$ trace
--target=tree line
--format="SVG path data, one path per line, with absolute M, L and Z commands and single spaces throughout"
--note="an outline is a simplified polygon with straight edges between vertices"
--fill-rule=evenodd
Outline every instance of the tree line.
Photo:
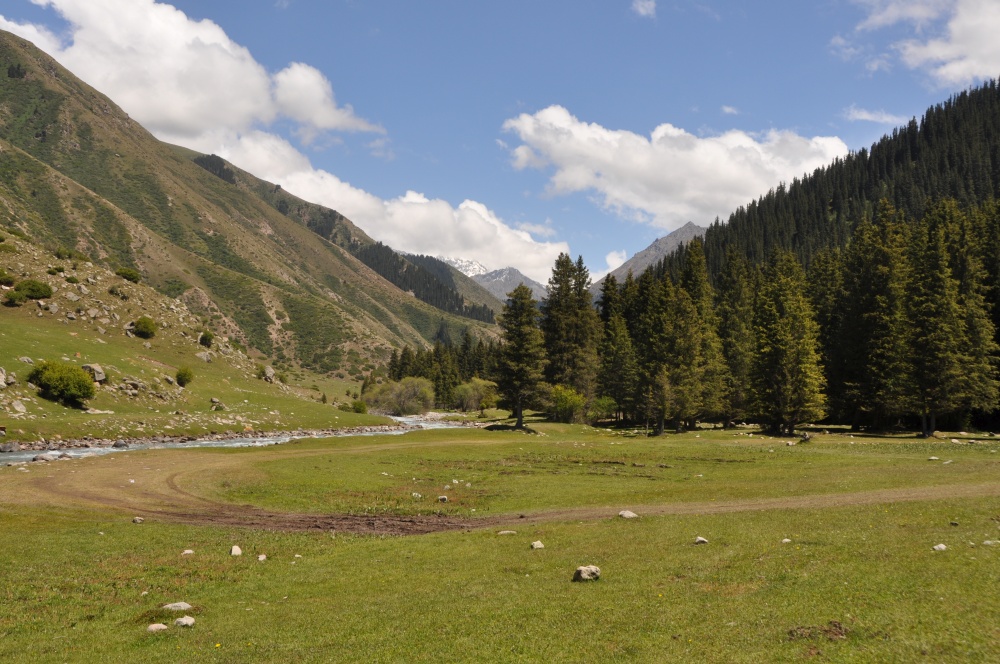
M 500 345 L 480 344 L 480 361 L 469 363 L 470 337 L 459 350 L 440 344 L 428 352 L 405 350 L 390 363 L 390 378 L 422 374 L 447 390 L 445 376 L 493 379 L 504 402 L 521 426 L 525 408 L 544 409 L 561 420 L 606 419 L 647 425 L 658 431 L 689 428 L 700 422 L 758 422 L 770 431 L 788 433 L 805 422 L 842 423 L 871 431 L 914 426 L 929 436 L 944 418 L 958 429 L 993 415 L 998 410 L 996 297 L 1000 283 L 1000 205 L 962 206 L 952 198 L 930 204 L 922 216 L 913 220 L 885 199 L 857 223 L 846 247 L 818 250 L 807 266 L 790 250 L 776 249 L 759 265 L 731 248 L 713 284 L 701 240 L 688 244 L 674 271 L 654 268 L 623 280 L 605 279 L 597 303 L 591 301 L 589 273 L 582 260 L 560 255 L 548 283 L 548 297 L 539 304 L 523 284 L 511 292 L 499 321 Z

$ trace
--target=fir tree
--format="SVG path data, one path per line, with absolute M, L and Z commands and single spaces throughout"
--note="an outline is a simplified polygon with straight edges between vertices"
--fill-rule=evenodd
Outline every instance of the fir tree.
M 614 399 L 617 409 L 617 419 L 634 411 L 635 399 L 638 377 L 638 369 L 635 351 L 623 317 L 620 313 L 614 313 L 606 326 L 600 350 L 600 363 L 599 384 L 601 393 Z
M 522 283 L 509 294 L 499 322 L 502 338 L 497 371 L 498 390 L 512 410 L 516 421 L 516 428 L 523 428 L 523 410 L 535 401 L 544 376 L 543 372 L 546 362 L 542 332 L 537 325 L 538 315 L 537 302 L 533 299 L 531 290 Z
M 752 275 L 745 259 L 735 251 L 731 250 L 727 253 L 727 260 L 719 279 L 717 314 L 719 318 L 719 334 L 727 369 L 726 404 L 725 415 L 727 424 L 738 418 L 743 419 L 747 417 L 750 400 L 751 370 L 756 344 L 753 326 L 753 320 L 756 289 Z
M 590 398 L 595 393 L 598 362 L 597 352 L 600 330 L 600 320 L 591 303 L 589 272 L 583 264 L 582 256 L 575 264 L 567 254 L 560 254 L 556 261 L 548 286 L 548 296 L 541 306 L 542 316 L 541 324 L 548 361 L 546 375 L 549 383 L 565 385 Z

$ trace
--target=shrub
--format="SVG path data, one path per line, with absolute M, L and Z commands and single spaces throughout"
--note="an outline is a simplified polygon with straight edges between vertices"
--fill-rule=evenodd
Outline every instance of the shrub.
M 608 420 L 615 416 L 618 408 L 617 404 L 613 398 L 608 396 L 603 396 L 594 400 L 587 412 L 587 417 L 590 422 L 596 422 Z
M 115 274 L 130 282 L 138 284 L 141 280 L 141 274 L 133 268 L 124 267 L 117 270 Z
M 31 299 L 43 299 L 50 298 L 53 293 L 52 288 L 48 285 L 39 281 L 31 279 L 27 279 L 17 283 L 14 288 L 15 291 L 23 293 L 26 298 Z
M 145 339 L 150 339 L 155 336 L 157 329 L 157 325 L 153 319 L 145 315 L 138 318 L 133 324 L 133 331 L 136 336 Z
M 585 397 L 571 388 L 560 385 L 556 385 L 552 390 L 551 394 L 552 406 L 552 416 L 554 420 L 561 422 L 570 423 L 582 421 L 586 404 Z
M 453 396 L 455 400 L 455 406 L 464 412 L 476 410 L 482 410 L 488 407 L 492 407 L 496 402 L 496 383 L 473 377 L 470 382 L 461 384 L 454 389 Z
M 207 348 L 211 348 L 214 340 L 214 334 L 209 330 L 205 330 L 201 332 L 198 340 L 199 344 Z
M 20 292 L 13 290 L 5 293 L 4 305 L 10 307 L 17 307 L 22 305 L 28 300 L 27 296 Z
M 0 253 L 5 253 L 14 254 L 18 253 L 17 247 L 12 244 L 0 244 Z
M 13 286 L 16 281 L 15 277 L 6 272 L 0 267 L 0 285 L 9 287 Z
M 109 294 L 119 298 L 123 301 L 128 301 L 130 297 L 127 291 L 123 288 L 118 285 L 112 285 L 108 290 Z
M 359 400 L 355 400 L 351 406 L 353 412 L 360 414 L 366 414 L 368 411 L 367 404 L 363 401 Z
M 175 380 L 178 386 L 185 387 L 194 380 L 194 372 L 188 367 L 182 367 L 177 370 L 175 377 Z
M 45 361 L 34 367 L 28 376 L 28 381 L 39 387 L 39 394 L 44 398 L 54 400 L 69 405 L 79 405 L 86 399 L 93 398 L 95 391 L 92 376 L 78 366 L 65 363 Z
M 382 385 L 365 395 L 365 402 L 378 411 L 394 415 L 412 415 L 427 412 L 433 406 L 435 399 L 433 384 L 425 378 L 408 377 L 398 382 L 389 382 Z
M 79 279 L 75 276 L 70 275 L 65 277 L 65 281 L 68 283 L 73 284 L 77 284 L 79 283 Z

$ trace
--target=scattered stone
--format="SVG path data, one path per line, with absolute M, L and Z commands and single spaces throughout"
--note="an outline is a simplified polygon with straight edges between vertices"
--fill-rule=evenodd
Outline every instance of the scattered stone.
M 795 446 L 797 442 L 793 441 L 787 441 L 786 444 L 786 446 Z
M 443 495 L 438 497 L 438 502 L 443 503 L 447 503 L 448 501 L 448 497 Z
M 59 454 L 55 452 L 46 452 L 46 453 L 35 455 L 32 459 L 33 462 L 50 462 L 55 461 L 59 458 Z
M 23 414 L 27 412 L 27 408 L 24 405 L 20 400 L 14 400 L 11 404 L 11 406 L 16 413 Z
M 182 617 L 175 620 L 174 623 L 176 626 L 185 627 L 193 627 L 195 623 L 195 619 L 192 617 L 187 615 Z
M 938 461 L 940 457 L 932 456 L 927 460 L 932 461 Z
M 190 604 L 183 602 L 177 602 L 164 605 L 162 609 L 170 611 L 187 611 L 193 608 Z
M 184 556 L 193 555 L 194 553 L 194 551 L 189 549 L 185 550 L 184 550 L 181 555 Z
M 618 516 L 624 519 L 632 519 L 639 518 L 637 514 L 629 510 L 622 510 Z
M 948 548 L 945 544 L 941 543 L 942 544 L 938 544 L 933 547 L 933 550 L 938 551 L 944 551 Z
M 952 461 L 954 460 L 945 460 L 942 465 L 948 465 L 954 462 Z
M 231 549 L 230 554 L 232 556 L 241 556 L 242 554 L 242 549 L 237 545 L 233 545 Z
M 264 368 L 264 379 L 266 382 L 273 383 L 275 379 L 275 372 L 273 368 L 268 366 Z
M 544 544 L 540 541 L 535 541 L 530 544 L 530 548 L 533 550 L 542 549 L 544 549 Z
M 6 443 L 0 444 L 0 453 L 12 453 L 19 450 L 19 446 L 17 443 L 9 442 L 11 443 Z
M 267 560 L 267 558 L 266 554 L 259 554 L 257 558 L 258 562 L 263 562 Z
M 133 518 L 132 522 L 136 524 L 140 524 L 144 522 L 144 518 L 137 516 Z
M 707 544 L 709 543 L 709 541 L 703 537 L 699 536 L 695 538 L 694 544 L 698 545 Z
M 959 522 L 955 521 L 951 521 L 950 524 L 951 526 L 956 527 L 960 525 Z
M 984 540 L 983 545 L 987 546 L 991 546 L 1000 545 L 1000 540 Z
M 32 359 L 29 357 L 23 356 L 19 358 L 18 357 L 18 361 L 31 365 L 35 364 L 34 363 Z
M 792 542 L 792 540 L 788 538 L 786 538 L 781 541 L 782 544 L 788 544 Z
M 445 485 L 443 488 L 444 492 L 445 491 L 451 490 L 451 485 Z
M 516 531 L 510 530 L 504 530 L 498 532 L 498 535 L 504 536 L 515 535 L 517 534 Z
M 420 499 L 422 498 L 422 494 L 415 492 L 414 492 L 411 494 L 414 499 Z
M 126 441 L 122 440 L 118 440 L 113 443 L 112 447 L 116 449 L 121 449 L 126 448 L 128 447 L 128 443 Z
M 585 566 L 581 566 L 576 569 L 572 581 L 575 582 L 582 582 L 599 580 L 601 572 L 599 567 L 592 565 Z
M 154 633 L 164 631 L 168 629 L 167 625 L 160 623 L 156 623 L 154 624 L 150 624 L 147 628 L 147 632 Z
M 88 372 L 95 382 L 102 383 L 106 382 L 107 378 L 106 374 L 101 365 L 97 364 L 84 364 L 81 368 Z
M 211 363 L 213 355 L 209 350 L 204 352 L 195 353 L 195 357 L 202 360 L 207 363 Z

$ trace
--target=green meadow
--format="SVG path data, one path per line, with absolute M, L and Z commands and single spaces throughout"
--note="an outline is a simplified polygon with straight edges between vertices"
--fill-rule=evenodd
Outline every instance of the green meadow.
M 744 431 L 708 431 L 649 438 L 634 433 L 531 422 L 535 434 L 467 429 L 426 431 L 394 436 L 319 439 L 260 449 L 204 449 L 133 452 L 0 470 L 0 660 L 14 662 L 280 662 L 562 661 L 839 662 L 996 661 L 1000 650 L 1000 542 L 1000 503 L 1000 445 L 987 438 L 936 441 L 820 435 L 803 445 Z M 282 514 L 446 515 L 465 526 L 424 535 L 360 535 L 337 529 L 262 529 L 195 524 L 182 515 L 221 508 Z M 159 607 L 178 600 L 192 604 L 196 626 L 149 634 L 145 626 L 178 618 Z M 577 565 L 599 565 L 599 582 L 571 583 Z M 621 509 L 637 511 L 638 519 L 618 518 Z M 245 551 L 239 558 L 228 555 L 234 543 Z

